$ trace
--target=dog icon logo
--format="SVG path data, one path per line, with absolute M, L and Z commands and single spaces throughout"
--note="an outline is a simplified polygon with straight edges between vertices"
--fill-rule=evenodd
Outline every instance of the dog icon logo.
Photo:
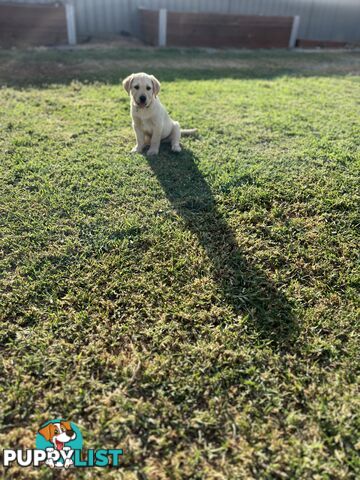
M 52 468 L 68 468 L 73 466 L 73 460 L 71 457 L 74 449 L 81 450 L 82 446 L 82 437 L 80 431 L 76 425 L 72 422 L 61 419 L 57 419 L 46 423 L 38 430 L 36 437 L 36 447 L 47 451 L 47 459 L 45 463 Z
M 121 459 L 124 453 L 122 449 L 116 448 L 83 449 L 83 438 L 80 429 L 72 422 L 62 418 L 58 418 L 53 420 L 45 422 L 37 431 L 35 441 L 36 449 L 30 448 L 24 449 L 4 448 L 0 457 L 0 467 L 10 467 L 15 464 L 21 467 L 27 467 L 32 466 L 37 467 L 47 466 L 52 468 L 67 469 L 71 467 L 77 468 L 88 467 L 106 467 L 116 468 L 121 466 Z

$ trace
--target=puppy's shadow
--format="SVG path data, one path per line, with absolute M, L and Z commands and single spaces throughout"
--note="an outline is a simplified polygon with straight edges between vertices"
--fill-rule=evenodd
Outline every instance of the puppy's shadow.
M 291 306 L 284 295 L 278 290 L 270 279 L 248 258 L 241 252 L 234 234 L 217 208 L 216 203 L 210 188 L 196 164 L 196 159 L 190 150 L 184 150 L 179 154 L 172 154 L 168 146 L 162 144 L 160 155 L 153 157 L 147 157 L 148 163 L 159 181 L 166 196 L 174 208 L 184 220 L 188 229 L 196 235 L 199 241 L 205 249 L 212 264 L 214 278 L 220 287 L 225 301 L 231 306 L 235 314 L 247 314 L 250 322 L 263 339 L 270 340 L 274 346 L 290 348 L 291 340 L 297 335 L 298 327 L 295 321 Z

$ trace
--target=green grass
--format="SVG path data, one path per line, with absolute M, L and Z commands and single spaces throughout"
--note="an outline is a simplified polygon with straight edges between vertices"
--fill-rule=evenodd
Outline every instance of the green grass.
M 82 429 L 86 448 L 123 448 L 125 452 L 120 470 L 88 469 L 69 474 L 66 478 L 161 479 L 355 479 L 359 474 L 359 427 L 357 307 L 358 270 L 355 260 L 358 253 L 360 55 L 355 53 L 227 52 L 92 49 L 76 51 L 0 51 L 1 195 L 0 283 L 1 287 L 0 448 L 34 448 L 35 433 L 42 422 L 59 416 L 71 419 Z M 129 153 L 134 143 L 129 114 L 128 99 L 118 80 L 139 69 L 158 74 L 163 84 L 161 100 L 183 127 L 199 127 L 199 139 L 183 139 L 183 152 L 175 156 L 165 145 L 156 159 Z M 14 469 L 4 473 L 5 478 L 54 478 L 48 468 Z

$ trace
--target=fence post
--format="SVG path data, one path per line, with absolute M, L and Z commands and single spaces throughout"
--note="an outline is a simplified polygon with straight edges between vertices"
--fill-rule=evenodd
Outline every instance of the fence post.
M 74 4 L 72 3 L 66 2 L 65 5 L 66 17 L 67 29 L 68 43 L 71 45 L 76 45 L 77 41 L 76 36 L 76 28 L 75 15 L 75 11 Z
M 159 10 L 158 31 L 158 46 L 160 47 L 164 47 L 166 46 L 167 34 L 167 10 L 165 9 L 161 9 Z
M 296 42 L 298 34 L 300 22 L 300 16 L 296 15 L 298 16 L 294 16 L 293 21 L 291 33 L 289 41 L 289 48 L 293 48 L 296 46 Z

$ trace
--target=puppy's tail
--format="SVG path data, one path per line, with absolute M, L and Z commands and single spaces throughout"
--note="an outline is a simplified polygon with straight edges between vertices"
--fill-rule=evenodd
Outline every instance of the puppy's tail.
M 191 129 L 181 129 L 181 136 L 195 136 L 197 133 L 197 129 L 195 128 Z

